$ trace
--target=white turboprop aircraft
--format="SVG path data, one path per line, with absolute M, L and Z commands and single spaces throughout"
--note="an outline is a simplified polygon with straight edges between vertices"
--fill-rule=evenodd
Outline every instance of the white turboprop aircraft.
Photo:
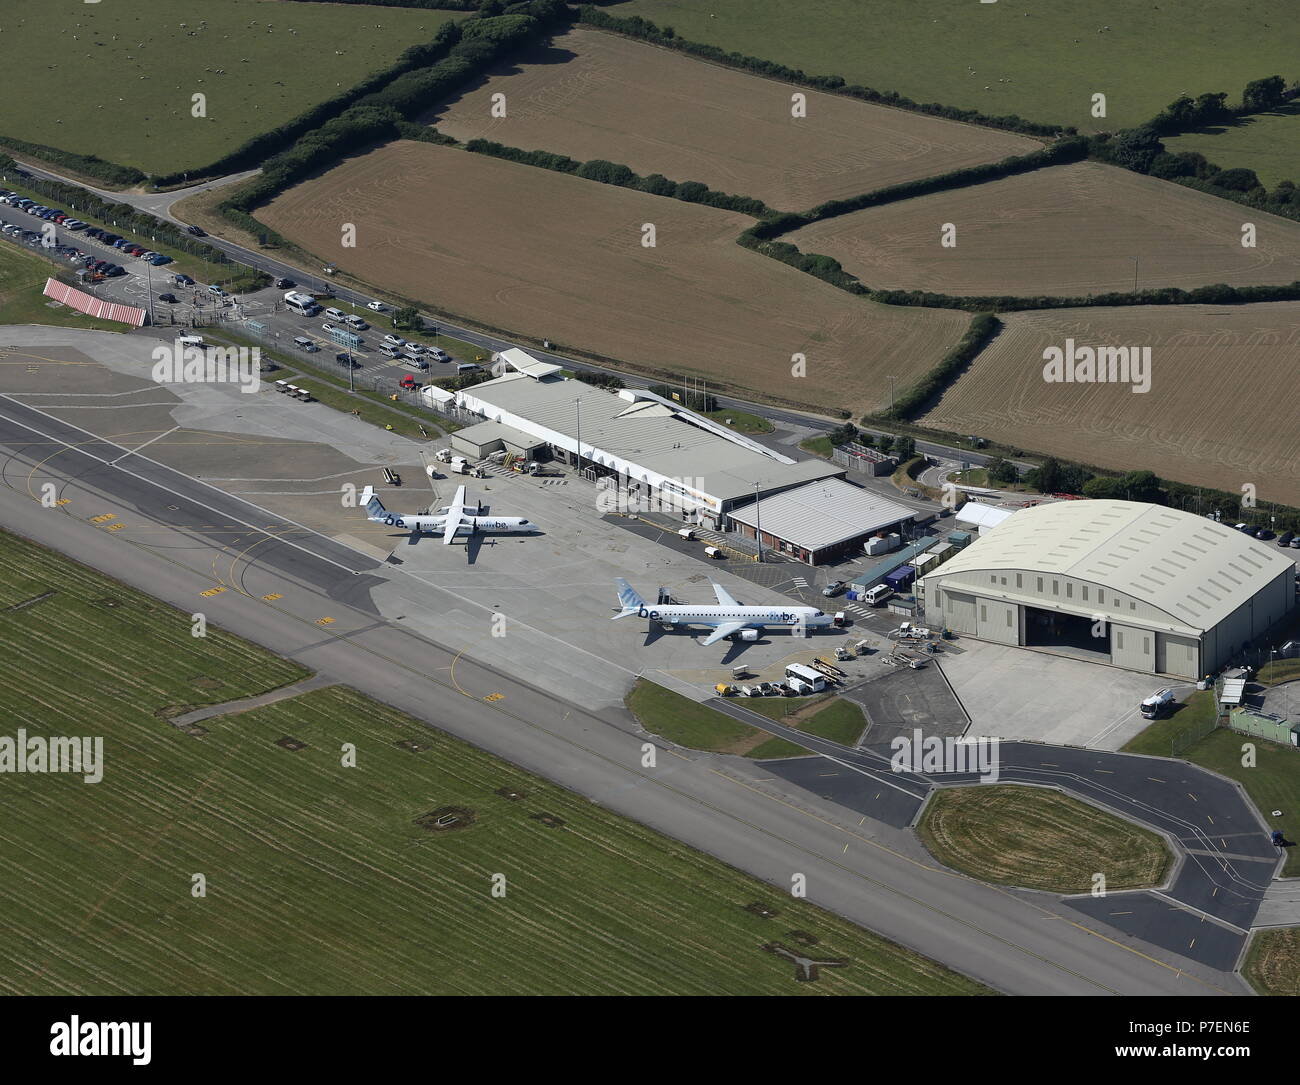
M 702 643 L 706 647 L 724 638 L 736 635 L 739 640 L 755 642 L 764 626 L 781 626 L 809 628 L 832 625 L 833 618 L 812 607 L 802 606 L 777 607 L 740 605 L 719 583 L 711 582 L 719 605 L 713 607 L 689 604 L 649 604 L 622 578 L 616 578 L 621 613 L 615 614 L 613 620 L 635 615 L 663 625 L 696 625 L 712 627 L 713 631 Z
M 479 505 L 466 505 L 466 486 L 459 485 L 451 504 L 425 514 L 398 515 L 388 511 L 370 486 L 365 487 L 359 498 L 371 521 L 410 531 L 409 543 L 414 544 L 422 533 L 441 535 L 443 544 L 450 544 L 459 534 L 470 537 L 488 533 L 536 533 L 539 529 L 527 519 L 516 517 L 482 516 Z

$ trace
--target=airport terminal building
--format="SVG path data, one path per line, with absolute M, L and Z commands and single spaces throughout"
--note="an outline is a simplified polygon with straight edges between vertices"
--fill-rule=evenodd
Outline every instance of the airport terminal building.
M 927 623 L 993 642 L 1052 650 L 1133 670 L 1193 679 L 1223 667 L 1288 614 L 1295 601 L 1295 565 L 1288 556 L 1225 525 L 1206 518 L 1152 504 L 1107 500 L 1079 500 L 1029 507 L 1016 512 L 920 581 Z
M 797 461 L 648 391 L 635 389 L 612 392 L 557 375 L 554 365 L 530 371 L 526 363 L 514 371 L 455 393 L 457 406 L 486 420 L 453 436 L 453 445 L 468 451 L 499 441 L 508 449 L 527 450 L 572 466 L 594 481 L 609 479 L 629 501 L 647 501 L 667 511 L 680 512 L 685 520 L 718 530 L 731 508 L 814 481 L 844 476 L 845 468 L 821 459 Z

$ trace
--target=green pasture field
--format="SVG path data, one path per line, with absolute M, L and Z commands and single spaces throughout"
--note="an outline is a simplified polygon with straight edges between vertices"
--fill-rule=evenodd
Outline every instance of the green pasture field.
M 1016 114 L 1031 121 L 1075 126 L 1082 131 L 1114 130 L 1148 121 L 1179 94 L 1226 91 L 1234 103 L 1250 80 L 1281 73 L 1289 81 L 1297 76 L 1290 7 L 1282 0 L 1184 0 L 1162 3 L 1127 0 L 1001 0 L 986 4 L 971 0 L 809 0 L 796 4 L 781 0 L 633 0 L 604 9 L 616 16 L 641 15 L 662 27 L 671 25 L 680 37 L 780 63 L 815 75 L 833 75 L 882 91 L 896 91 L 918 102 L 937 102 L 993 115 Z M 1106 119 L 1090 116 L 1094 93 L 1107 95 Z
M 1166 150 L 1172 153 L 1192 151 L 1201 153 L 1210 161 L 1223 168 L 1246 168 L 1254 170 L 1262 183 L 1271 189 L 1284 179 L 1300 184 L 1300 104 L 1290 103 L 1280 110 L 1246 117 L 1236 124 L 1164 139 Z
M 329 687 L 239 715 L 205 719 L 203 734 L 187 734 L 164 719 L 183 706 L 239 698 L 299 679 L 302 669 L 210 627 L 206 638 L 191 638 L 189 616 L 14 536 L 0 533 L 0 696 L 7 735 L 103 736 L 103 775 L 97 784 L 67 773 L 5 775 L 0 836 L 0 991 L 9 994 L 987 994 L 964 977 L 344 688 Z M 798 983 L 793 961 L 763 947 L 775 943 L 847 964 Z M 355 747 L 355 767 L 344 766 L 345 743 Z M 449 814 L 456 828 L 430 828 Z
M 0 68 L 5 74 L 5 93 L 0 98 L 0 135 L 85 154 L 159 174 L 207 166 L 260 133 L 274 129 L 319 102 L 344 91 L 372 73 L 390 66 L 407 47 L 432 39 L 441 23 L 465 13 L 326 3 L 268 2 L 261 0 L 208 0 L 200 5 L 154 0 L 113 0 L 100 4 L 53 0 L 9 0 L 0 37 Z M 193 94 L 206 95 L 206 117 L 192 117 Z

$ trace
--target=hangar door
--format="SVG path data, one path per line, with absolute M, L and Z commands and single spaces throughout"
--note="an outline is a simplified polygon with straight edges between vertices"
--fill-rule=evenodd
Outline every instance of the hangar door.
M 1186 678 L 1198 678 L 1198 642 L 1193 639 L 1168 634 L 1158 633 L 1156 643 L 1157 654 L 1156 663 L 1156 671 Z
M 944 604 L 942 610 L 946 626 L 955 632 L 973 635 L 977 634 L 977 615 L 976 600 L 974 596 L 944 588 Z

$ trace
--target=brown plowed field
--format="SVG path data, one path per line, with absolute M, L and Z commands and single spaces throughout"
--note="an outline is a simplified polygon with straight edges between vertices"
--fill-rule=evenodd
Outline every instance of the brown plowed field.
M 900 390 L 934 364 L 962 335 L 970 317 L 959 312 L 886 307 L 864 301 L 735 244 L 746 217 L 431 144 L 401 141 L 354 159 L 288 191 L 257 213 L 259 218 L 296 243 L 366 281 L 484 324 L 669 371 L 711 376 L 793 402 L 862 411 L 888 399 L 886 375 L 896 375 Z M 798 351 L 807 355 L 807 376 L 791 378 L 791 356 Z M 339 247 L 343 223 L 357 225 L 357 248 Z M 642 225 L 656 226 L 657 246 L 642 247 Z
M 1003 332 L 922 421 L 928 426 L 984 436 L 1006 444 L 1112 469 L 1150 469 L 1163 477 L 1239 493 L 1245 483 L 1256 485 L 1260 499 L 1300 505 L 1300 382 L 1295 375 L 1300 354 L 1300 302 L 1280 302 L 1245 307 L 1195 306 L 1080 309 L 1007 315 Z M 1151 387 L 1148 393 L 1134 393 L 1128 385 L 1045 383 L 1042 352 L 1051 345 L 1063 347 L 1068 336 L 1079 344 L 1152 346 Z
M 428 118 L 441 131 L 460 140 L 483 138 L 526 149 L 542 149 L 584 160 L 598 158 L 624 164 L 641 174 L 660 173 L 675 181 L 700 181 L 719 191 L 755 197 L 781 210 L 803 210 L 827 200 L 843 198 L 898 183 L 1036 150 L 1042 144 L 1026 137 L 823 94 L 718 66 L 596 30 L 581 27 L 556 38 L 552 47 L 538 50 L 505 67 Z M 807 94 L 807 116 L 791 117 L 792 93 Z M 491 95 L 506 94 L 506 118 L 490 116 Z
M 1084 162 L 1037 171 L 976 186 L 912 199 L 817 222 L 783 238 L 807 252 L 828 254 L 873 288 L 927 290 L 957 295 L 990 294 L 1080 296 L 1133 289 L 1135 269 L 1139 289 L 1176 286 L 1185 289 L 1217 283 L 1239 285 L 1287 283 L 1300 279 L 1300 224 L 1167 182 L 1098 163 Z M 939 231 L 946 222 L 956 226 L 956 247 L 941 248 Z M 1257 225 L 1257 247 L 1243 248 L 1241 228 L 1246 221 Z

